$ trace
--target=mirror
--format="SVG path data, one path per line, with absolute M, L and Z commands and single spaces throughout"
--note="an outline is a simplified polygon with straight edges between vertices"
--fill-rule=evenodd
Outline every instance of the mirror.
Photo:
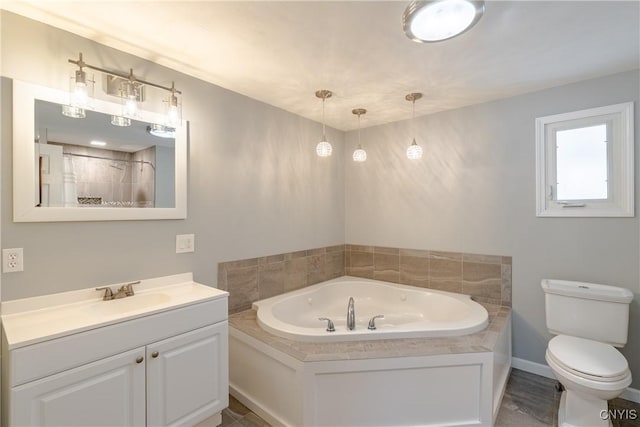
M 14 184 L 14 222 L 167 219 L 186 219 L 187 125 L 185 121 L 174 132 L 164 133 L 163 137 L 157 136 L 162 117 L 154 113 L 139 111 L 129 127 L 111 125 L 111 117 L 121 115 L 122 105 L 95 99 L 91 109 L 85 109 L 85 118 L 73 118 L 62 115 L 62 109 L 67 103 L 69 93 L 13 80 L 14 119 L 13 158 Z

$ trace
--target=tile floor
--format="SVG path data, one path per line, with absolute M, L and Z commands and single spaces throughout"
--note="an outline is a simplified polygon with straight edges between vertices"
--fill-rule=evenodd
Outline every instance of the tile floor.
M 495 427 L 553 427 L 557 425 L 557 410 L 561 394 L 555 390 L 556 381 L 515 369 L 513 368 L 496 422 Z M 235 399 L 230 396 L 230 406 L 222 412 L 222 427 L 269 427 L 268 423 L 263 420 Z M 640 404 L 621 399 L 616 399 L 610 402 L 610 409 L 634 409 L 639 418 L 635 420 L 614 420 L 613 427 L 640 427 Z

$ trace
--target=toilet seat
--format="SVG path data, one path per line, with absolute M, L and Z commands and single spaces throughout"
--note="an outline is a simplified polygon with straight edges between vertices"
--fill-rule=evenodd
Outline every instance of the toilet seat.
M 547 356 L 560 368 L 578 377 L 599 382 L 615 382 L 623 380 L 630 376 L 630 372 L 627 361 L 622 354 L 611 345 L 582 338 L 564 335 L 559 335 L 550 340 L 547 350 Z

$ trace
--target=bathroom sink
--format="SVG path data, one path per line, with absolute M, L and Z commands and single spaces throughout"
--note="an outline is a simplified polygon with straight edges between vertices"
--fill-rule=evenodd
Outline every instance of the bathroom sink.
M 133 286 L 136 295 L 105 301 L 101 300 L 105 291 L 96 290 L 95 286 L 83 289 L 4 302 L 2 304 L 1 322 L 7 339 L 7 348 L 13 349 L 113 324 L 148 316 L 214 300 L 226 298 L 228 293 L 224 291 L 194 282 L 191 272 L 143 280 Z M 122 286 L 122 282 L 105 286 L 118 291 Z
M 91 314 L 108 315 L 106 316 L 121 314 L 141 310 L 150 309 L 156 306 L 169 303 L 171 299 L 170 295 L 160 292 L 151 292 L 153 293 L 137 294 L 133 296 L 94 303 L 86 307 L 86 310 Z

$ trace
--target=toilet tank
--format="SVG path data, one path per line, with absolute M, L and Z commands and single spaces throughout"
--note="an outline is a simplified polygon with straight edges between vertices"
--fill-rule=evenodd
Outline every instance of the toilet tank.
M 548 330 L 554 334 L 561 334 L 575 336 L 611 344 L 617 347 L 622 347 L 627 343 L 629 312 L 629 305 L 633 298 L 633 293 L 625 288 L 589 283 L 561 280 L 545 279 L 540 283 L 545 294 L 546 322 Z

